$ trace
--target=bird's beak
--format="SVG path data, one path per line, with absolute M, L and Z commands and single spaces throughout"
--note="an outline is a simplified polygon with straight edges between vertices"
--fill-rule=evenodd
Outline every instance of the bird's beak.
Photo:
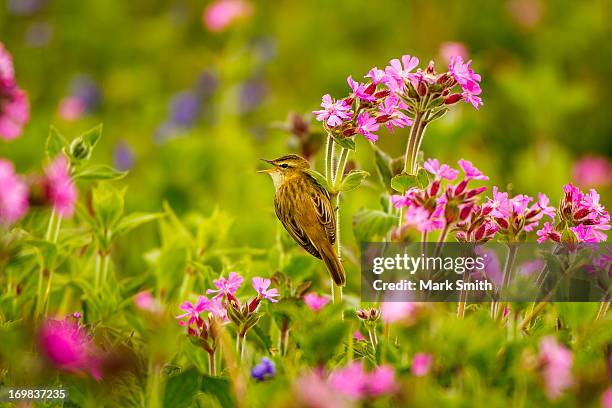
M 271 164 L 275 166 L 274 168 L 270 169 L 259 170 L 258 173 L 269 173 L 273 172 L 277 170 L 277 168 L 274 164 L 272 160 L 264 159 L 263 158 L 259 160 L 261 160 L 267 163 Z

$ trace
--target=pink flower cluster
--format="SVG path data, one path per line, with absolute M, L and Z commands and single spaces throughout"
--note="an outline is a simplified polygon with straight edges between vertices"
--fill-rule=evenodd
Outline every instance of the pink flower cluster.
M 606 241 L 607 237 L 606 233 L 602 232 L 610 229 L 610 216 L 603 206 L 600 202 L 600 197 L 596 190 L 591 189 L 588 194 L 584 194 L 580 189 L 570 183 L 564 186 L 564 196 L 556 213 L 560 220 L 557 224 L 549 223 L 545 223 L 542 229 L 537 232 L 538 238 L 538 242 L 544 242 L 548 240 L 559 242 L 568 240 L 571 242 L 586 242 L 593 243 Z M 574 234 L 570 237 L 564 236 L 566 229 Z M 554 211 L 551 216 L 554 222 L 555 215 Z
M 39 335 L 39 343 L 42 351 L 50 363 L 59 369 L 77 374 L 80 373 L 88 373 L 97 380 L 101 380 L 102 376 L 101 367 L 101 360 L 99 356 L 99 352 L 87 330 L 79 323 L 80 313 L 75 313 L 60 320 L 47 319 L 41 327 Z
M 0 226 L 5 225 L 9 225 L 17 221 L 25 215 L 28 209 L 28 187 L 21 177 L 16 174 L 12 163 L 6 160 L 0 159 Z
M 17 86 L 15 76 L 12 57 L 0 42 L 0 138 L 7 140 L 11 140 L 17 138 L 22 132 L 23 126 L 29 121 L 29 102 L 27 96 L 24 91 Z
M 608 186 L 612 184 L 612 161 L 605 157 L 601 156 L 583 156 L 574 165 L 572 178 L 580 187 L 595 187 Z
M 546 337 L 541 340 L 539 352 L 539 360 L 541 373 L 545 386 L 547 395 L 551 400 L 559 397 L 565 389 L 569 388 L 573 383 L 573 377 L 571 372 L 573 361 L 573 357 L 571 351 L 564 346 L 560 344 L 552 337 Z
M 395 372 L 392 366 L 386 365 L 379 366 L 371 372 L 366 372 L 362 362 L 355 361 L 342 368 L 335 370 L 329 377 L 329 383 L 334 390 L 352 399 L 359 399 L 367 397 L 376 397 L 390 393 L 397 389 L 397 385 L 395 379 Z
M 231 272 L 227 278 L 221 277 L 213 281 L 213 283 L 216 289 L 207 289 L 206 294 L 216 294 L 211 300 L 205 296 L 199 296 L 195 304 L 186 300 L 178 307 L 185 312 L 175 317 L 178 319 L 187 319 L 178 321 L 181 326 L 187 326 L 189 335 L 200 336 L 207 328 L 206 323 L 202 317 L 206 311 L 220 322 L 224 323 L 229 321 L 227 312 L 227 308 L 231 302 L 238 305 L 238 300 L 235 295 L 237 291 L 241 286 L 245 279 L 236 272 Z M 249 311 L 254 312 L 260 304 L 261 300 L 265 299 L 271 302 L 276 302 L 279 295 L 277 288 L 269 288 L 272 280 L 259 277 L 254 277 L 252 280 L 253 287 L 257 293 L 256 297 L 249 302 Z
M 56 212 L 63 217 L 71 217 L 74 213 L 75 206 L 78 196 L 78 191 L 71 177 L 68 159 L 64 155 L 60 155 L 46 167 L 43 182 L 43 188 L 46 200 L 50 202 Z
M 468 221 L 472 213 L 477 207 L 478 196 L 485 191 L 487 187 L 467 188 L 470 180 L 487 180 L 488 178 L 468 161 L 460 160 L 458 164 L 465 174 L 462 180 L 456 184 L 449 183 L 457 178 L 459 172 L 445 164 L 440 165 L 437 159 L 428 159 L 424 165 L 425 170 L 435 177 L 425 189 L 411 188 L 403 195 L 392 195 L 392 202 L 396 208 L 406 208 L 405 215 L 405 224 L 402 228 L 414 227 L 422 232 L 429 232 L 453 226 L 459 223 Z M 442 183 L 446 179 L 446 187 L 442 189 Z
M 446 73 L 436 74 L 432 60 L 424 71 L 420 69 L 414 70 L 419 64 L 419 58 L 405 54 L 401 59 L 393 59 L 384 70 L 374 67 L 364 77 L 367 81 L 358 83 L 350 75 L 347 79 L 351 92 L 346 98 L 335 100 L 328 94 L 323 95 L 321 109 L 313 112 L 318 120 L 323 122 L 327 128 L 339 137 L 350 137 L 359 133 L 374 143 L 378 140 L 377 132 L 383 124 L 392 132 L 396 128 L 401 128 L 413 125 L 413 119 L 418 112 L 428 120 L 433 120 L 434 114 L 461 100 L 471 103 L 476 109 L 482 105 L 480 83 L 481 77 L 471 69 L 471 61 L 465 62 L 461 56 L 452 56 Z

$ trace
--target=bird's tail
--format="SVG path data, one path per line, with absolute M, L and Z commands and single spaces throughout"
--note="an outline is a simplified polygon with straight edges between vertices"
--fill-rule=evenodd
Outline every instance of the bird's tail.
M 320 255 L 326 266 L 333 280 L 337 286 L 344 286 L 346 282 L 346 274 L 343 266 L 332 244 L 322 245 L 322 248 L 318 248 Z

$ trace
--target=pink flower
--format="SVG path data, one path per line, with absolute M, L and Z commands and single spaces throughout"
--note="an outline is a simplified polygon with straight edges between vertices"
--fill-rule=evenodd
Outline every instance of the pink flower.
M 571 371 L 573 360 L 572 352 L 559 343 L 552 337 L 546 337 L 541 340 L 540 345 L 539 357 L 542 375 L 545 385 L 547 394 L 550 399 L 554 399 L 560 396 L 564 390 L 570 387 L 573 383 L 573 379 Z
M 487 180 L 490 178 L 485 175 L 479 170 L 469 161 L 461 159 L 458 163 L 461 168 L 465 174 L 468 180 Z
M 372 83 L 376 85 L 384 81 L 386 75 L 384 70 L 381 70 L 376 67 L 373 67 L 368 73 L 368 74 L 364 76 L 371 79 Z
M 221 277 L 213 281 L 213 283 L 217 289 L 207 289 L 206 294 L 218 293 L 213 297 L 215 298 L 229 295 L 233 296 L 243 283 L 244 278 L 235 272 L 230 272 L 228 278 Z
M 325 296 L 321 296 L 313 292 L 305 294 L 303 298 L 305 304 L 312 310 L 316 312 L 320 311 L 329 301 L 329 298 Z
M 154 298 L 150 291 L 145 290 L 136 294 L 134 298 L 134 302 L 137 308 L 144 311 L 152 313 L 157 314 L 161 312 L 162 308 L 161 304 Z
M 536 235 L 538 236 L 537 242 L 542 243 L 550 239 L 559 242 L 561 237 L 561 234 L 555 232 L 554 225 L 548 222 L 545 222 L 540 230 L 536 231 Z
M 602 408 L 612 408 L 612 387 L 610 388 L 609 388 L 605 391 L 604 392 L 601 397 L 601 402 Z
M 301 404 L 299 406 L 311 408 L 349 408 L 354 407 L 353 401 L 345 397 L 333 389 L 330 384 L 326 381 L 322 374 L 315 372 L 309 372 L 298 379 L 295 384 L 294 389 L 297 398 Z
M 375 84 L 366 85 L 366 84 L 359 83 L 353 80 L 351 76 L 347 77 L 347 82 L 351 89 L 352 89 L 353 95 L 365 101 L 374 102 L 377 98 L 373 94 L 376 89 Z
M 208 5 L 204 10 L 203 21 L 208 30 L 212 32 L 221 32 L 228 28 L 233 23 L 238 20 L 250 17 L 253 11 L 253 7 L 250 2 L 242 0 L 217 0 Z
M 456 178 L 459 173 L 459 171 L 452 168 L 446 164 L 442 164 L 441 167 L 437 159 L 429 159 L 423 165 L 424 169 L 438 178 L 442 179 L 453 180 Z
M 357 118 L 358 132 L 364 136 L 370 141 L 375 142 L 378 140 L 378 136 L 373 133 L 379 130 L 379 124 L 374 117 L 371 117 L 366 111 L 362 111 Z
M 411 369 L 413 375 L 419 377 L 424 376 L 428 374 L 431 368 L 433 361 L 433 356 L 428 353 L 420 352 L 415 354 L 412 362 Z
M 360 341 L 364 341 L 366 340 L 362 333 L 358 330 L 354 332 L 353 337 L 356 340 Z
M 401 109 L 406 109 L 405 104 L 399 100 L 396 94 L 390 94 L 383 102 L 380 107 L 379 114 L 377 121 L 383 120 L 391 133 L 394 133 L 394 127 L 401 128 L 413 125 L 413 120 L 403 113 Z
M 461 56 L 454 56 L 450 58 L 449 69 L 449 74 L 451 74 L 455 80 L 463 89 L 463 96 L 466 102 L 470 103 L 478 110 L 478 106 L 483 104 L 481 98 L 477 95 L 480 95 L 481 91 L 479 83 L 481 79 L 480 74 L 475 74 L 473 70 L 470 68 L 471 60 L 465 63 Z
M 28 190 L 27 186 L 15 172 L 13 164 L 6 160 L 0 158 L 0 225 L 5 224 L 9 225 L 19 220 L 27 213 L 28 207 Z
M 15 82 L 15 74 L 14 70 L 12 57 L 10 53 L 5 49 L 3 44 L 0 41 L 0 89 L 10 88 L 14 86 Z
M 334 102 L 329 94 L 327 94 L 322 97 L 322 101 L 321 105 L 324 109 L 316 111 L 313 111 L 318 121 L 324 121 L 330 127 L 335 127 L 341 125 L 343 121 L 351 119 L 352 113 L 350 106 L 347 105 L 344 100 L 341 100 Z
M 386 67 L 385 71 L 387 75 L 388 82 L 387 84 L 391 90 L 398 90 L 402 88 L 405 82 L 409 81 L 416 75 L 410 72 L 419 65 L 419 58 L 405 54 L 401 59 L 394 59 L 390 61 L 390 65 Z
M 397 389 L 397 384 L 395 380 L 395 371 L 393 367 L 389 365 L 382 365 L 373 370 L 369 375 L 368 388 L 368 394 L 373 397 L 374 397 L 391 393 Z
M 275 303 L 279 300 L 274 298 L 279 296 L 279 292 L 276 288 L 268 289 L 271 283 L 271 279 L 266 279 L 259 277 L 254 277 L 252 280 L 252 284 L 254 288 L 257 292 L 259 297 L 270 301 Z
M 423 232 L 429 232 L 443 228 L 445 224 L 444 213 L 444 204 L 436 206 L 434 211 L 430 213 L 427 209 L 419 206 L 409 206 L 405 213 L 405 225 L 414 227 Z
M 331 386 L 338 392 L 354 399 L 358 399 L 364 397 L 367 392 L 367 387 L 369 378 L 363 367 L 363 363 L 355 361 L 342 368 L 335 370 L 331 375 L 329 379 Z
M 179 322 L 179 324 L 184 325 L 191 325 L 197 322 L 200 318 L 200 314 L 206 310 L 210 306 L 211 302 L 206 296 L 199 296 L 197 301 L 195 305 L 188 301 L 183 302 L 179 307 L 182 310 L 186 312 L 182 314 L 175 317 L 178 319 L 189 318 L 187 324 L 183 321 Z
M 0 89 L 0 138 L 7 140 L 12 140 L 18 137 L 22 132 L 23 126 L 29 121 L 29 102 L 25 92 L 15 87 L 9 90 Z
M 206 309 L 213 314 L 212 315 L 218 319 L 222 322 L 228 322 L 227 311 L 223 305 L 221 297 L 216 297 L 211 300 Z
M 443 42 L 440 46 L 439 52 L 442 58 L 448 62 L 450 62 L 453 57 L 460 57 L 464 59 L 467 58 L 467 50 L 464 44 L 459 42 Z
M 86 106 L 82 99 L 75 97 L 65 97 L 60 103 L 58 110 L 59 116 L 63 119 L 69 121 L 73 121 L 77 120 L 82 117 L 86 110 Z
M 99 370 L 99 361 L 95 356 L 96 348 L 84 327 L 80 326 L 76 317 L 70 316 L 62 320 L 55 320 L 49 319 L 44 322 L 40 330 L 39 337 L 39 343 L 43 353 L 52 364 L 59 369 L 74 373 L 88 372 L 98 380 L 102 379 Z
M 401 322 L 409 324 L 413 323 L 416 318 L 416 313 L 419 307 L 417 303 L 409 302 L 396 302 L 381 302 L 381 318 L 384 323 L 392 323 Z
M 46 167 L 43 183 L 44 193 L 47 201 L 50 202 L 56 212 L 63 217 L 69 218 L 73 215 L 75 206 L 78 196 L 78 191 L 70 175 L 69 164 L 66 156 L 60 155 L 50 164 Z
M 612 182 L 612 163 L 608 158 L 601 156 L 584 156 L 575 163 L 573 171 L 573 178 L 576 182 L 578 184 L 585 187 L 609 186 Z
M 556 210 L 556 208 L 548 205 L 550 201 L 548 197 L 544 194 L 542 193 L 538 193 L 538 205 L 540 208 L 543 214 L 553 219 L 555 218 Z

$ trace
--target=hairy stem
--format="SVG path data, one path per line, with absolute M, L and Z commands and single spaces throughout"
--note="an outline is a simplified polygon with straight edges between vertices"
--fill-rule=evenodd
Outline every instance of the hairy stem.
M 209 362 L 209 374 L 212 376 L 216 376 L 216 369 L 215 352 L 212 350 L 208 352 Z
M 610 301 L 608 296 L 606 296 L 607 300 L 602 301 L 599 306 L 598 311 L 596 315 L 595 320 L 599 320 L 603 319 L 608 310 L 610 305 Z
M 500 296 L 502 295 L 503 291 L 509 287 L 512 279 L 512 269 L 516 256 L 518 249 L 517 245 L 511 244 L 508 247 L 508 251 L 506 259 L 504 266 L 502 283 Z M 501 310 L 501 303 L 503 303 L 499 300 L 494 303 L 492 313 L 493 311 L 493 318 L 495 319 L 499 318 Z

